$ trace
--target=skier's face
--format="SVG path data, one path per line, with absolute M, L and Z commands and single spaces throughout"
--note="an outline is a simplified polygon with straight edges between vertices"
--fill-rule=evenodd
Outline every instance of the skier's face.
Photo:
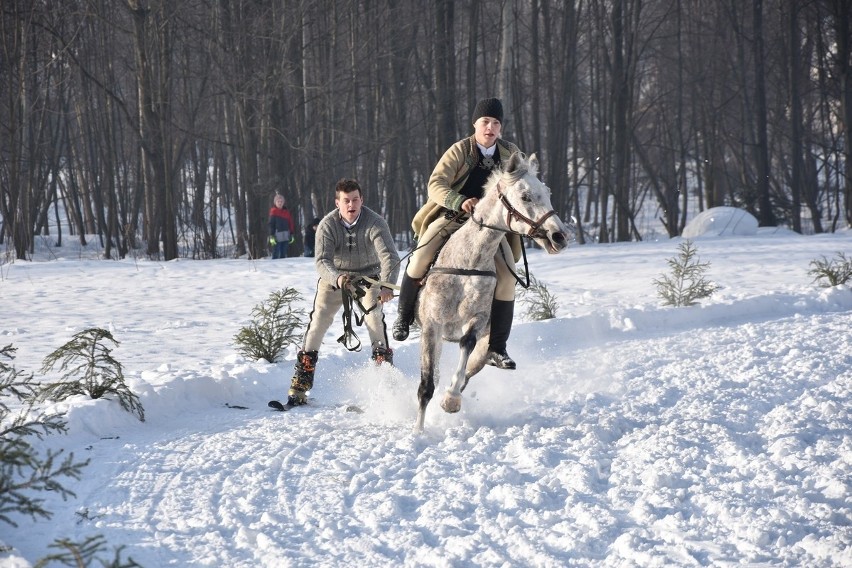
M 350 192 L 338 192 L 335 202 L 342 218 L 348 223 L 354 223 L 359 217 L 363 203 L 363 199 L 359 190 L 355 190 Z

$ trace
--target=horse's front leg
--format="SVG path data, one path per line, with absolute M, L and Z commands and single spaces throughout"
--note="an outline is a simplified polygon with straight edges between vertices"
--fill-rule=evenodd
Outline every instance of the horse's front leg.
M 460 391 L 464 392 L 471 378 L 482 370 L 486 364 L 489 345 L 489 335 L 486 331 L 479 339 L 467 363 L 467 368 L 465 374 L 465 379 Z
M 474 325 L 462 336 L 459 342 L 460 348 L 460 356 L 458 366 L 453 376 L 450 384 L 442 400 L 441 405 L 442 409 L 449 413 L 453 413 L 458 412 L 461 408 L 461 391 L 466 384 L 466 370 L 469 359 L 477 342 L 477 326 Z
M 415 427 L 415 432 L 423 432 L 426 409 L 434 393 L 438 378 L 438 362 L 440 358 L 441 344 L 441 329 L 423 327 L 421 333 L 421 379 L 418 391 L 418 412 Z

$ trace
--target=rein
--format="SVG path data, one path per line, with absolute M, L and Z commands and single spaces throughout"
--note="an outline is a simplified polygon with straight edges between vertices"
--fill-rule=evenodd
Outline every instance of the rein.
M 467 214 L 462 210 L 444 215 L 444 227 L 448 226 L 450 223 L 455 222 L 464 223 L 463 217 Z M 433 238 L 423 242 L 420 242 L 415 246 L 410 247 L 408 251 L 399 259 L 395 266 L 400 266 L 403 261 L 414 253 L 418 249 L 425 246 L 439 235 L 435 235 Z M 382 283 L 383 286 L 392 288 L 396 290 L 400 290 L 400 286 L 394 284 Z M 438 222 L 437 218 L 434 222 Z
M 342 318 L 344 333 L 336 340 L 350 351 L 357 352 L 361 350 L 361 343 L 353 327 L 353 316 L 356 325 L 360 327 L 363 323 L 366 316 L 378 307 L 378 302 L 368 309 L 363 306 L 361 299 L 367 295 L 366 289 L 372 284 L 378 284 L 388 287 L 399 288 L 397 286 L 368 277 L 362 275 L 341 289 L 343 311 Z M 356 305 L 360 311 L 361 315 L 355 309 Z

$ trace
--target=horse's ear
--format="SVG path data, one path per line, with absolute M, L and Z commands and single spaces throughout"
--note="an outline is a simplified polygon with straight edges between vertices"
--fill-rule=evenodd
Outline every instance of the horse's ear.
M 534 176 L 538 174 L 539 168 L 539 162 L 537 157 L 535 153 L 532 153 L 529 157 L 528 164 L 529 162 L 529 169 L 530 173 Z
M 511 154 L 505 170 L 507 172 L 515 172 L 520 168 L 524 158 L 524 155 L 520 152 L 515 152 Z

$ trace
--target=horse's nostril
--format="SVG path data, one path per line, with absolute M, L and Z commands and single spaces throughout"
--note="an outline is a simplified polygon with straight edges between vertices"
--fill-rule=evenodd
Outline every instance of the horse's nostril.
M 557 243 L 561 244 L 567 242 L 567 238 L 565 234 L 561 232 L 558 232 L 553 234 L 552 240 Z

